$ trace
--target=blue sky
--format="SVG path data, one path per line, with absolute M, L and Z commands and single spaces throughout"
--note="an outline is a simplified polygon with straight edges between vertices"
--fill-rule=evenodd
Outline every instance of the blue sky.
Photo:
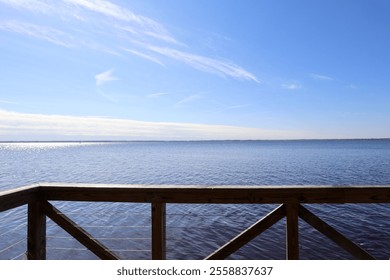
M 390 37 L 388 33 L 390 26 L 390 2 L 385 0 L 360 1 L 262 0 L 215 0 L 211 1 L 153 0 L 133 1 L 107 0 L 0 0 L 0 141 L 17 140 L 183 140 L 242 139 L 390 138 Z

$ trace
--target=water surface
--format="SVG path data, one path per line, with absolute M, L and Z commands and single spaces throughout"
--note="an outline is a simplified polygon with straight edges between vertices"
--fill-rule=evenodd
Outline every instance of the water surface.
M 125 142 L 19 143 L 0 143 L 0 189 L 7 189 L 38 182 L 116 183 L 131 184 L 268 185 L 381 185 L 390 184 L 390 140 L 316 140 L 312 141 L 216 141 L 194 142 Z M 172 259 L 199 259 L 207 255 L 275 207 L 277 205 L 168 205 L 167 215 L 167 256 Z M 81 203 L 57 202 L 56 206 L 70 216 L 98 239 L 124 258 L 150 258 L 150 206 L 143 204 L 106 203 Z M 390 259 L 390 205 L 326 205 L 307 206 L 315 213 L 379 259 Z M 0 213 L 0 259 L 23 258 L 22 254 L 25 249 L 25 207 Z M 284 220 L 231 256 L 232 259 L 283 259 L 285 252 Z M 315 230 L 301 222 L 300 250 L 302 258 L 321 259 L 343 259 L 352 257 Z M 96 258 L 62 230 L 49 221 L 48 228 L 48 258 L 57 259 Z

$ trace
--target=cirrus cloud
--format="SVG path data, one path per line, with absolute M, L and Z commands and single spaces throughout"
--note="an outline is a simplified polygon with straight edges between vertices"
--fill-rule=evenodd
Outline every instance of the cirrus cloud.
M 119 80 L 119 78 L 113 76 L 113 69 L 112 69 L 105 71 L 96 75 L 95 78 L 96 84 L 97 86 L 101 86 L 111 81 Z
M 0 0 L 0 3 L 19 10 L 23 10 L 39 16 L 39 23 L 31 23 L 15 19 L 0 21 L 0 29 L 52 43 L 67 48 L 86 48 L 96 51 L 104 52 L 108 54 L 125 57 L 129 55 L 134 55 L 155 63 L 164 66 L 160 59 L 162 57 L 180 61 L 197 70 L 239 80 L 259 82 L 256 76 L 228 59 L 221 59 L 193 53 L 191 47 L 177 39 L 172 33 L 167 30 L 163 24 L 149 17 L 135 13 L 129 9 L 107 0 Z M 184 46 L 186 51 L 179 50 Z
M 301 137 L 300 133 L 292 131 L 274 130 L 267 130 L 256 128 L 222 125 L 166 122 L 151 122 L 91 116 L 72 116 L 22 113 L 4 110 L 0 109 L 0 141 L 43 140 L 54 140 L 58 139 L 65 140 L 236 140 L 281 139 Z

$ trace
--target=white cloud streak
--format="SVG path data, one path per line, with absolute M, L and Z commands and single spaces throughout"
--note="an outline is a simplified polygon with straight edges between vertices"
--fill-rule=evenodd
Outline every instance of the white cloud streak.
M 102 0 L 62 0 L 66 2 L 89 9 L 89 10 L 115 19 L 121 21 L 132 23 L 136 25 L 138 30 L 143 33 L 149 36 L 171 43 L 177 43 L 176 39 L 159 23 L 147 17 L 136 14 L 127 9 L 114 4 L 108 1 Z
M 43 13 L 47 14 L 55 12 L 54 11 L 53 6 L 50 5 L 50 2 L 46 1 L 34 0 L 0 0 L 0 3 L 3 3 L 11 6 L 15 8 L 28 10 L 39 13 Z
M 356 85 L 354 84 L 350 84 L 346 87 L 353 90 L 356 90 L 360 88 Z
M 327 81 L 332 81 L 333 79 L 334 78 L 325 75 L 312 73 L 311 72 L 310 77 L 312 77 L 313 79 Z
M 240 105 L 235 105 L 226 107 L 221 110 L 217 111 L 217 113 L 221 113 L 227 111 L 238 109 L 241 109 L 246 108 L 252 105 L 248 104 L 242 104 Z
M 123 49 L 123 50 L 130 53 L 140 57 L 148 60 L 158 64 L 162 66 L 165 66 L 161 61 L 154 57 L 135 50 L 124 48 Z
M 193 95 L 191 95 L 181 100 L 176 103 L 175 102 L 175 106 L 180 107 L 188 103 L 192 102 L 201 98 L 202 98 L 201 95 L 195 94 Z
M 178 43 L 176 39 L 164 28 L 164 26 L 150 18 L 140 15 L 138 15 L 127 9 L 105 0 L 0 0 L 3 3 L 15 8 L 27 10 L 37 13 L 60 16 L 63 20 L 69 20 L 69 18 L 73 18 L 84 21 L 92 21 L 91 16 L 87 12 L 110 18 L 119 22 L 126 23 L 133 25 L 138 32 L 154 38 L 171 43 Z
M 99 94 L 101 96 L 107 100 L 114 103 L 118 102 L 118 100 L 112 96 L 108 94 L 99 88 L 98 87 L 97 91 Z
M 303 87 L 300 84 L 296 83 L 286 83 L 288 84 L 284 84 L 280 85 L 282 86 L 282 88 L 289 90 L 297 90 Z
M 128 9 L 106 0 L 0 0 L 0 2 L 15 8 L 50 17 L 50 27 L 22 22 L 16 20 L 0 22 L 0 28 L 13 32 L 43 40 L 61 46 L 69 48 L 77 47 L 90 49 L 116 55 L 126 53 L 136 55 L 160 65 L 165 65 L 155 56 L 144 52 L 152 52 L 161 56 L 183 62 L 192 67 L 201 71 L 239 80 L 259 82 L 256 76 L 236 64 L 222 60 L 191 53 L 190 51 L 184 52 L 174 48 L 182 46 L 189 47 L 175 38 L 162 24 L 146 16 L 139 15 Z
M 160 92 L 156 93 L 155 93 L 147 95 L 148 98 L 159 98 L 163 96 L 168 95 L 168 93 Z
M 55 139 L 70 140 L 208 140 L 279 139 L 293 137 L 299 134 L 293 132 L 272 130 L 265 130 L 254 128 L 220 125 L 211 125 L 184 123 L 154 122 L 149 122 L 120 119 L 115 119 L 99 117 L 83 117 L 56 115 L 32 114 L 13 112 L 0 109 L 0 140 L 4 141 L 29 140 L 51 140 Z
M 25 35 L 50 42 L 54 44 L 69 48 L 75 48 L 75 40 L 69 35 L 59 30 L 52 28 L 18 21 L 5 21 L 0 23 L 0 29 Z
M 96 75 L 95 78 L 96 84 L 97 86 L 101 86 L 111 81 L 119 80 L 118 78 L 113 76 L 113 69 L 111 69 Z
M 189 65 L 199 70 L 215 74 L 226 77 L 226 76 L 237 79 L 242 80 L 248 80 L 260 83 L 258 79 L 252 74 L 239 66 L 232 63 L 226 62 L 219 60 L 189 53 L 166 47 L 149 46 L 148 48 L 153 51 L 160 54 L 173 59 L 180 61 Z

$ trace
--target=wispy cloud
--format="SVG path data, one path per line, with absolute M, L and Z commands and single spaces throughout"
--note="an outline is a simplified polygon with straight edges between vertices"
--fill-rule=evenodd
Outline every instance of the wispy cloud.
M 226 77 L 226 76 L 237 79 L 246 80 L 250 80 L 255 82 L 260 83 L 258 79 L 252 74 L 241 67 L 232 63 L 219 60 L 189 53 L 180 51 L 172 48 L 164 47 L 149 46 L 148 48 L 153 51 L 160 54 L 173 59 L 178 60 L 191 66 L 199 70 L 215 74 Z
M 317 80 L 329 81 L 334 80 L 333 78 L 325 75 L 312 73 L 311 72 L 310 77 Z
M 92 11 L 115 19 L 121 21 L 132 23 L 136 25 L 138 30 L 143 33 L 152 37 L 157 38 L 164 41 L 172 43 L 176 43 L 177 41 L 161 24 L 148 17 L 138 15 L 127 9 L 117 5 L 105 0 L 62 0 L 65 2 L 71 3 L 75 5 L 83 7 Z
M 48 14 L 55 12 L 55 11 L 54 7 L 50 5 L 50 1 L 34 0 L 0 0 L 0 3 L 4 3 L 13 7 L 16 8 L 28 10 L 39 13 L 43 13 Z
M 97 91 L 100 96 L 109 101 L 114 103 L 118 102 L 118 99 L 117 99 L 111 95 L 109 94 L 108 94 L 100 88 L 97 88 Z
M 165 66 L 161 61 L 154 57 L 150 55 L 145 54 L 141 52 L 125 48 L 121 48 L 125 51 L 140 57 L 148 60 L 158 64 L 162 66 Z
M 239 105 L 236 105 L 228 106 L 216 112 L 219 113 L 220 113 L 232 110 L 247 108 L 248 107 L 252 105 L 249 104 L 243 104 Z
M 157 92 L 159 93 L 155 93 L 147 95 L 148 98 L 158 98 L 163 96 L 168 95 L 168 93 L 162 92 Z
M 354 84 L 350 84 L 346 87 L 353 90 L 359 89 L 360 88 L 356 85 Z
M 234 126 L 185 123 L 151 122 L 136 121 L 132 120 L 97 117 L 81 117 L 58 115 L 30 114 L 7 111 L 0 109 L 0 140 L 51 140 L 55 139 L 70 140 L 182 140 L 221 140 L 252 139 L 282 139 L 299 137 L 300 133 L 292 131 L 265 130 L 257 128 L 250 128 Z
M 202 98 L 202 96 L 198 94 L 194 94 L 184 98 L 184 99 L 181 100 L 176 103 L 175 102 L 175 106 L 180 107 L 186 104 Z
M 97 86 L 101 86 L 111 81 L 118 80 L 119 80 L 118 78 L 113 76 L 113 69 L 111 69 L 96 75 L 95 78 L 96 84 Z
M 49 27 L 27 23 L 25 22 L 17 21 L 11 20 L 13 21 L 6 21 L 0 22 L 0 29 L 25 35 L 32 37 L 50 42 L 64 47 L 71 48 L 75 47 L 75 41 L 71 36 L 66 33 L 56 29 Z
M 286 83 L 281 85 L 282 88 L 289 90 L 295 90 L 300 89 L 303 87 L 298 83 L 294 82 L 292 83 Z
M 69 20 L 69 18 L 85 21 L 93 21 L 92 17 L 87 12 L 115 20 L 118 22 L 127 23 L 135 27 L 138 34 L 143 34 L 164 41 L 171 43 L 178 43 L 176 39 L 167 31 L 163 25 L 152 19 L 132 12 L 130 10 L 105 0 L 0 0 L 1 2 L 19 9 L 28 10 L 37 13 L 60 16 L 63 20 Z
M 35 14 L 39 14 L 40 22 L 44 22 L 46 17 L 49 22 L 47 26 L 13 20 L 0 22 L 0 29 L 43 40 L 61 46 L 69 48 L 86 48 L 115 55 L 136 55 L 160 65 L 164 65 L 160 57 L 168 58 L 180 61 L 196 69 L 221 76 L 241 80 L 259 82 L 257 77 L 242 67 L 226 59 L 213 58 L 200 54 L 196 54 L 191 51 L 191 47 L 180 41 L 159 22 L 149 17 L 138 14 L 129 9 L 106 0 L 0 0 L 0 2 L 14 8 L 27 11 Z M 185 51 L 180 50 L 179 47 L 185 47 Z

